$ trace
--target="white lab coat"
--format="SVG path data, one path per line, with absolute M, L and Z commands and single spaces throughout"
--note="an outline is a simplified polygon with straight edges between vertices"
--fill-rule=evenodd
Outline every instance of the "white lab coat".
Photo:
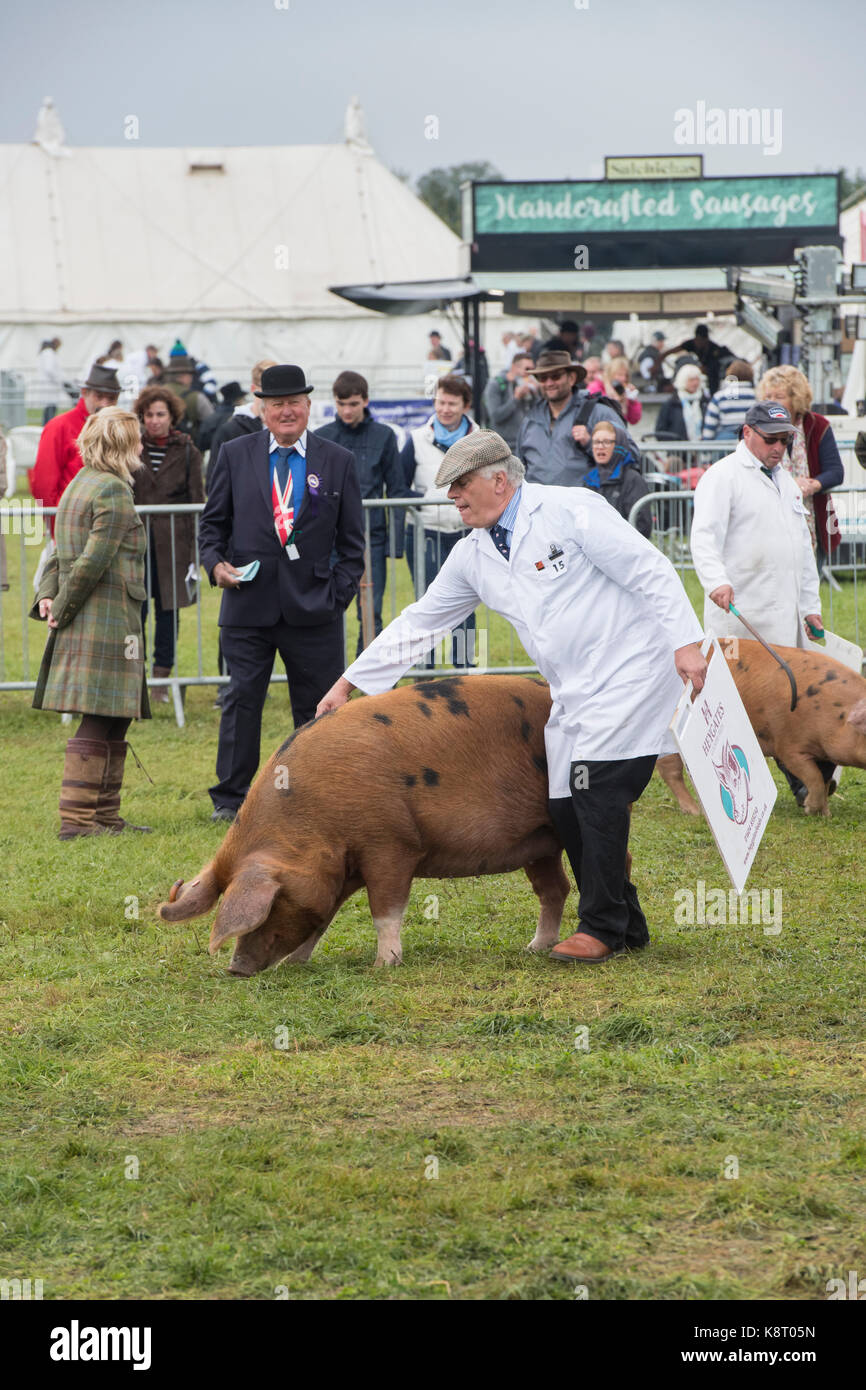
M 733 589 L 735 606 L 768 643 L 792 646 L 806 646 L 803 618 L 809 613 L 820 614 L 819 582 L 802 493 L 784 466 L 777 472 L 780 488 L 762 472 L 760 463 L 741 440 L 734 453 L 719 460 L 701 477 L 695 494 L 691 549 L 696 571 L 705 592 L 704 623 L 708 635 L 752 637 L 738 620 L 710 600 L 709 594 L 726 583 Z
M 683 685 L 674 667 L 674 650 L 703 638 L 700 623 L 670 562 L 601 497 L 587 490 L 524 483 L 508 561 L 498 552 L 486 528 L 474 529 L 454 547 L 427 592 L 393 621 L 344 673 L 349 682 L 368 693 L 380 693 L 395 684 L 407 670 L 482 602 L 510 620 L 529 655 L 550 684 L 553 704 L 545 735 L 551 797 L 568 797 L 570 764 L 575 761 L 614 760 L 675 751 L 668 727 Z

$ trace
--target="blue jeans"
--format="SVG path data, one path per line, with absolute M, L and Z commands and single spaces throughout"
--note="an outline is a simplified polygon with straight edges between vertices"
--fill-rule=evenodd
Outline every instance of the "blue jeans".
M 447 556 L 465 533 L 461 532 L 440 532 L 425 528 L 425 566 L 424 587 L 428 589 Z M 474 634 L 476 624 L 474 611 L 453 633 L 449 651 L 445 651 L 446 662 L 456 667 L 464 667 L 477 664 Z M 408 525 L 406 533 L 406 555 L 413 581 L 415 583 L 415 539 L 414 526 Z M 430 653 L 424 664 L 426 669 L 432 669 L 434 665 L 434 654 Z
M 163 608 L 160 590 L 154 537 L 152 532 L 149 574 L 150 590 L 154 605 L 153 665 L 170 670 L 174 667 L 175 649 L 179 626 L 179 610 Z M 149 599 L 142 604 L 142 633 L 145 637 L 149 606 Z

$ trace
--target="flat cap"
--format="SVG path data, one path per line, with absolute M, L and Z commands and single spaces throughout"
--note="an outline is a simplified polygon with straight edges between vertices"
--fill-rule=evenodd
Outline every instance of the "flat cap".
M 448 486 L 464 475 L 489 466 L 504 468 L 510 460 L 519 463 L 504 439 L 492 430 L 473 430 L 450 447 L 445 454 L 435 479 L 435 486 L 440 487 Z

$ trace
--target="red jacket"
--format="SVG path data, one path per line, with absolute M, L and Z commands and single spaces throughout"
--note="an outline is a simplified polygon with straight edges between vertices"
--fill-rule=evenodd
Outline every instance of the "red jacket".
M 83 465 L 76 442 L 88 417 L 83 395 L 74 408 L 56 416 L 45 425 L 40 438 L 36 461 L 29 474 L 28 480 L 33 497 L 45 506 L 57 506 L 64 490 Z M 51 520 L 51 533 L 54 534 L 54 516 Z

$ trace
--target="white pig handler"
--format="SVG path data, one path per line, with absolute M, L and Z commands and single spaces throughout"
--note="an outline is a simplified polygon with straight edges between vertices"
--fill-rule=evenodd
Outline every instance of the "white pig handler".
M 318 716 L 340 707 L 356 688 L 373 695 L 388 690 L 480 604 L 485 604 L 510 620 L 527 652 L 551 686 L 552 709 L 545 731 L 551 817 L 570 860 L 579 891 L 579 930 L 550 953 L 558 961 L 591 964 L 647 945 L 650 933 L 627 867 L 630 807 L 650 781 L 657 755 L 676 751 L 668 725 L 685 681 L 701 691 L 708 665 L 700 649 L 702 628 L 671 563 L 603 498 L 583 489 L 526 484 L 523 465 L 497 433 L 477 430 L 446 452 L 435 483 L 447 490 L 469 532 L 454 548 L 426 593 L 397 617 L 347 670 L 320 702 Z

